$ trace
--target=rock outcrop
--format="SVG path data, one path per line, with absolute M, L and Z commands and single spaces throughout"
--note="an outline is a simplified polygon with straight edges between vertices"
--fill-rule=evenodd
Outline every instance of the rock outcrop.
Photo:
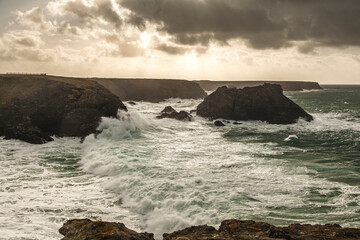
M 136 101 L 159 102 L 169 98 L 192 99 L 198 99 L 203 98 L 207 95 L 203 89 L 196 83 L 191 81 L 181 80 L 159 79 L 113 79 L 93 78 L 92 80 L 96 81 L 105 87 L 118 97 L 123 101 Z
M 119 108 L 125 110 L 125 105 L 114 95 L 98 83 L 85 79 L 69 78 L 50 76 L 12 75 L 0 75 L 0 136 L 5 136 L 6 139 L 17 139 L 36 144 L 45 143 L 52 140 L 51 135 L 66 136 L 83 137 L 91 133 L 94 133 L 102 116 L 109 117 L 116 117 Z
M 169 118 L 184 121 L 192 121 L 193 119 L 192 115 L 189 113 L 185 111 L 182 111 L 178 112 L 173 108 L 171 106 L 167 106 L 161 111 L 160 115 L 155 118 L 159 118 L 157 119 Z
M 221 121 L 218 120 L 214 122 L 214 125 L 217 126 L 225 126 L 225 124 Z
M 272 124 L 287 124 L 296 123 L 299 118 L 303 118 L 307 121 L 313 120 L 313 117 L 307 113 L 300 107 L 292 101 L 283 95 L 283 91 L 280 85 L 274 84 L 264 84 L 263 86 L 253 87 L 248 87 L 241 89 L 221 87 L 205 98 L 203 102 L 197 107 L 197 114 L 200 116 L 213 119 L 221 118 L 231 120 L 243 120 L 241 121 L 256 120 L 265 121 Z
M 281 85 L 281 86 L 284 91 L 293 91 L 314 90 L 318 90 L 323 88 L 316 82 L 294 81 L 213 81 L 203 80 L 201 81 L 194 81 L 197 83 L 206 91 L 213 91 L 222 86 L 241 88 L 248 87 L 260 86 L 266 83 L 274 84 L 278 84 Z
M 211 226 L 204 225 L 191 227 L 168 234 L 163 234 L 163 240 L 245 240 L 272 240 L 270 239 L 282 240 L 356 240 L 360 239 L 360 229 L 350 228 L 343 228 L 336 224 L 317 225 L 303 224 L 292 224 L 286 227 L 279 227 L 263 222 L 256 222 L 249 220 L 224 220 L 221 224 L 218 230 Z M 121 223 L 104 222 L 98 221 L 93 221 L 86 219 L 79 219 L 77 220 L 70 220 L 58 231 L 65 236 L 62 240 L 99 240 L 101 239 L 116 240 L 120 239 L 125 240 L 154 240 L 152 233 L 138 233 L 127 228 Z
M 138 233 L 125 227 L 125 225 L 121 223 L 107 222 L 96 221 L 92 221 L 88 219 L 77 219 L 73 220 L 70 220 L 65 223 L 62 228 L 58 229 L 60 233 L 65 236 L 62 240 L 100 240 L 104 239 L 113 240 L 154 240 L 153 234 L 145 233 Z

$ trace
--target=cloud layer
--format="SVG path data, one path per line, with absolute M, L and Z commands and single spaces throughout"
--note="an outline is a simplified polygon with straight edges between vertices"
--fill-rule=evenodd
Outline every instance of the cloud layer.
M 342 1 L 334 0 L 260 0 L 256 1 L 250 0 L 181 0 L 121 0 L 120 4 L 131 11 L 136 17 L 144 20 L 139 22 L 149 21 L 158 25 L 157 30 L 170 34 L 177 43 L 190 45 L 199 44 L 206 45 L 212 40 L 223 42 L 236 38 L 245 40 L 250 47 L 259 49 L 288 47 L 306 42 L 306 47 L 301 46 L 302 52 L 310 52 L 311 47 L 322 46 L 360 46 L 360 1 L 354 0 L 346 0 Z

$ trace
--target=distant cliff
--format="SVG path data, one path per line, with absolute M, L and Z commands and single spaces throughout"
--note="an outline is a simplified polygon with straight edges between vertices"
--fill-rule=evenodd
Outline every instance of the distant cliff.
M 159 102 L 169 98 L 194 99 L 203 98 L 207 95 L 203 89 L 196 83 L 191 81 L 181 80 L 159 79 L 115 79 L 93 78 L 93 80 L 99 83 L 108 89 L 114 94 L 124 101 L 138 101 Z
M 320 85 L 316 82 L 293 81 L 213 81 L 203 80 L 201 81 L 194 81 L 197 83 L 206 91 L 213 91 L 222 86 L 241 88 L 248 87 L 259 86 L 264 84 L 265 83 L 279 84 L 285 92 L 286 91 L 298 91 L 309 90 L 322 89 Z
M 83 137 L 95 132 L 101 117 L 116 117 L 118 109 L 127 109 L 118 97 L 96 82 L 85 79 L 57 77 L 53 76 L 27 75 L 0 75 L 0 136 L 5 136 L 6 139 L 17 139 L 36 144 L 44 143 L 54 140 L 50 137 L 54 135 L 61 136 L 72 136 Z

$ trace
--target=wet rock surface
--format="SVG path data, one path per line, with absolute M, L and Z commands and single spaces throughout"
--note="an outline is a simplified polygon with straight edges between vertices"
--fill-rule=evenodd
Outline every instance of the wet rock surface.
M 92 221 L 88 219 L 77 219 L 73 220 L 70 220 L 65 223 L 62 228 L 58 229 L 60 233 L 65 236 L 62 240 L 100 240 L 104 239 L 113 240 L 154 240 L 153 234 L 147 233 L 138 233 L 125 227 L 125 225 L 121 223 L 108 222 L 96 221 Z
M 214 125 L 217 126 L 224 126 L 226 125 L 222 122 L 218 120 L 214 122 Z
M 126 110 L 125 106 L 119 99 L 98 83 L 88 80 L 73 78 L 67 78 L 51 76 L 0 75 L 0 135 L 5 136 L 5 139 L 17 139 L 35 144 L 40 144 L 48 142 L 52 140 L 51 136 L 55 135 L 60 137 L 64 136 L 83 137 L 95 132 L 101 117 L 116 117 L 118 109 Z
M 158 119 L 169 118 L 184 121 L 192 121 L 193 119 L 192 115 L 189 113 L 185 111 L 182 111 L 178 112 L 173 108 L 170 106 L 166 106 L 161 112 L 159 116 L 157 116 Z
M 253 87 L 247 87 L 242 89 L 228 88 L 225 86 L 219 88 L 214 92 L 205 98 L 203 102 L 197 107 L 197 115 L 204 117 L 214 119 L 220 118 L 224 119 L 240 121 L 256 120 L 265 121 L 272 124 L 287 124 L 296 123 L 299 118 L 303 118 L 307 121 L 312 121 L 313 117 L 307 113 L 299 106 L 284 95 L 281 86 L 276 84 L 264 84 L 263 86 Z
M 350 228 L 343 228 L 336 224 L 317 225 L 303 224 L 292 224 L 286 227 L 277 227 L 267 223 L 248 220 L 224 220 L 221 224 L 218 230 L 211 226 L 204 225 L 191 227 L 171 233 L 167 233 L 163 234 L 163 240 L 261 240 L 269 240 L 273 239 L 282 240 L 356 240 L 360 239 L 360 229 Z M 153 234 L 149 233 L 138 233 L 127 228 L 121 223 L 94 221 L 87 219 L 68 220 L 59 231 L 64 236 L 63 240 L 91 240 L 106 239 L 113 240 L 117 239 L 132 240 L 153 240 Z

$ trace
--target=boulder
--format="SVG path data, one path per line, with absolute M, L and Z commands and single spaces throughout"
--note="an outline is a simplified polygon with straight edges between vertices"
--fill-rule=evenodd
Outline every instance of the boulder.
M 215 126 L 224 126 L 226 125 L 222 122 L 218 120 L 214 122 Z
M 256 120 L 265 121 L 271 124 L 287 124 L 296 123 L 299 118 L 302 118 L 309 122 L 313 120 L 313 117 L 307 113 L 300 107 L 284 95 L 281 86 L 276 84 L 267 84 L 267 83 L 262 86 L 252 87 L 246 87 L 242 89 L 228 88 L 225 86 L 219 88 L 214 92 L 205 98 L 203 102 L 197 107 L 197 114 L 200 116 L 213 119 L 220 118 L 231 120 L 240 121 Z
M 62 228 L 58 229 L 60 233 L 65 236 L 62 240 L 99 240 L 103 239 L 112 240 L 154 240 L 153 234 L 147 233 L 138 233 L 125 227 L 125 225 L 121 223 L 107 222 L 96 221 L 92 221 L 88 219 L 77 219 L 73 220 L 70 220 L 65 223 Z
M 161 112 L 159 116 L 157 116 L 158 119 L 169 118 L 170 118 L 183 121 L 192 121 L 193 119 L 192 115 L 185 111 L 182 111 L 178 112 L 173 108 L 170 106 L 166 106 Z
M 218 229 L 206 225 L 189 227 L 172 233 L 163 233 L 163 240 L 229 240 L 295 240 L 308 240 L 312 239 L 325 240 L 356 240 L 360 239 L 360 229 L 352 228 L 343 228 L 336 224 L 317 225 L 303 224 L 293 224 L 283 227 L 278 227 L 267 223 L 248 220 L 236 220 L 232 219 L 223 221 Z M 59 231 L 65 237 L 61 240 L 98 240 L 102 239 L 115 240 L 121 239 L 124 240 L 154 240 L 152 233 L 138 233 L 125 227 L 125 225 L 121 223 L 96 221 L 92 221 L 88 219 L 76 219 L 67 221 Z
M 40 144 L 52 141 L 52 135 L 61 136 L 83 137 L 95 132 L 101 117 L 116 117 L 118 109 L 126 110 L 125 105 L 115 96 L 102 86 L 94 81 L 81 79 L 50 76 L 22 75 L 0 75 L 0 136 L 5 136 L 5 139 L 17 139 L 35 144 Z

